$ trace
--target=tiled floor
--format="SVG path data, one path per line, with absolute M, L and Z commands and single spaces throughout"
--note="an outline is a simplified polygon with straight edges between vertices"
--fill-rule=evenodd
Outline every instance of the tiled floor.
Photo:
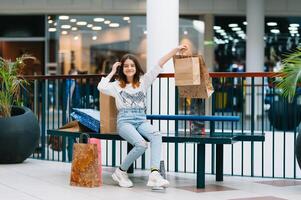
M 145 186 L 147 179 L 148 172 L 144 171 L 136 170 L 133 176 L 131 176 L 135 186 L 129 189 L 117 187 L 111 179 L 110 175 L 114 169 L 112 168 L 104 168 L 103 173 L 103 179 L 104 185 L 98 188 L 87 188 L 73 187 L 69 186 L 69 178 L 71 165 L 68 163 L 64 163 L 27 159 L 23 164 L 5 165 L 0 165 L 0 200 L 96 200 L 123 200 L 127 199 L 134 200 L 198 200 L 203 199 L 222 200 L 226 199 L 237 200 L 280 200 L 284 199 L 297 200 L 301 200 L 301 181 L 291 180 L 277 180 L 240 177 L 224 177 L 224 182 L 215 182 L 215 177 L 210 175 L 206 176 L 206 189 L 195 189 L 195 174 L 171 173 L 167 173 L 168 178 L 171 182 L 171 186 L 164 191 L 152 191 Z

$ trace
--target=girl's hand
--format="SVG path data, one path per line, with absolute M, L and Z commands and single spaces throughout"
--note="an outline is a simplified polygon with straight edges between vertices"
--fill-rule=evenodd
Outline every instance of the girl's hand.
M 180 45 L 176 48 L 178 53 L 180 51 L 188 50 L 188 46 L 185 44 L 181 45 Z
M 117 69 L 120 65 L 121 67 L 121 62 L 115 62 L 112 67 L 112 69 L 111 73 L 115 74 L 117 71 Z

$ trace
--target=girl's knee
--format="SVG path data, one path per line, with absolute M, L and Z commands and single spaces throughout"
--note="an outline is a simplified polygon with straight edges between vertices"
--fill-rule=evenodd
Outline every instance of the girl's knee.
M 136 147 L 138 151 L 143 152 L 145 152 L 148 147 L 148 145 L 146 141 L 142 141 L 138 143 L 134 146 Z

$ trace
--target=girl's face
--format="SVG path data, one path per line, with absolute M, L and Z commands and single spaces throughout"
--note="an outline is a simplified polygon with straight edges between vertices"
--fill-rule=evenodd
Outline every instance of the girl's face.
M 126 59 L 124 63 L 123 69 L 123 73 L 125 74 L 127 78 L 130 78 L 134 76 L 136 72 L 136 67 L 134 62 L 130 59 Z

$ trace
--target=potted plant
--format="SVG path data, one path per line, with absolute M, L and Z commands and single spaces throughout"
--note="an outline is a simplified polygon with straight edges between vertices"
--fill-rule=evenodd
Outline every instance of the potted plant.
M 14 62 L 6 59 L 0 58 L 0 128 L 0 163 L 21 163 L 33 153 L 39 141 L 40 130 L 38 122 L 36 117 L 29 108 L 23 107 L 21 106 L 21 102 L 19 98 L 20 88 L 27 84 L 27 81 L 22 78 L 22 71 L 25 65 L 24 61 L 34 58 L 27 55 L 17 58 Z
M 286 55 L 286 57 L 282 62 L 282 68 L 277 76 L 280 77 L 280 81 L 277 83 L 276 87 L 280 89 L 281 89 L 283 97 L 288 99 L 289 103 L 295 102 L 291 105 L 294 105 L 296 114 L 295 116 L 297 122 L 300 117 L 301 117 L 300 108 L 296 101 L 296 90 L 299 95 L 300 93 L 300 87 L 298 90 L 298 86 L 300 86 L 301 82 L 301 48 L 297 48 L 296 51 L 295 51 L 290 54 Z M 295 152 L 298 163 L 300 168 L 301 168 L 301 130 L 299 130 L 299 131 L 296 142 L 295 148 Z M 293 120 L 287 119 L 291 121 Z

